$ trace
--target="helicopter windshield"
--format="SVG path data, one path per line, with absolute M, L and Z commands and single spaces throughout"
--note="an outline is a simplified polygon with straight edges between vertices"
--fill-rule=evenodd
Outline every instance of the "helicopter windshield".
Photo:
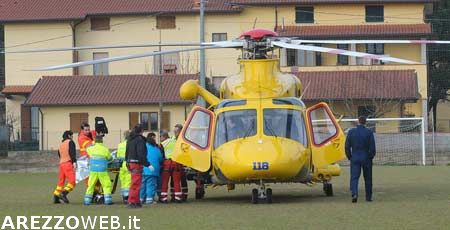
M 248 109 L 246 110 L 236 110 L 224 112 L 219 114 L 217 119 L 217 123 L 214 148 L 217 148 L 223 144 L 236 139 L 256 135 L 257 128 L 256 115 L 256 110 L 252 109 Z
M 264 117 L 264 135 L 271 136 L 282 137 L 294 140 L 306 146 L 307 144 L 307 138 L 304 120 L 301 111 L 297 110 L 289 109 L 282 109 L 279 108 L 275 109 L 264 109 L 263 115 Z

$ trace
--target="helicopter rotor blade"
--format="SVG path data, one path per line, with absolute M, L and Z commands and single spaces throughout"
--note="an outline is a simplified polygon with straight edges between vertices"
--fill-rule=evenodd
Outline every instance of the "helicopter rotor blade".
M 202 43 L 202 45 L 211 46 L 211 45 L 214 46 L 221 48 L 242 48 L 244 45 L 244 41 L 240 40 L 235 40 L 231 41 L 226 41 L 214 42 L 210 42 Z
M 161 43 L 163 44 L 155 43 L 149 43 L 147 44 L 142 44 L 120 45 L 115 45 L 93 46 L 85 46 L 73 47 L 57 48 L 39 49 L 19 50 L 15 50 L 11 51 L 5 50 L 0 51 L 0 53 L 31 53 L 52 52 L 71 51 L 84 50 L 105 49 L 114 49 L 129 48 L 150 47 L 155 47 L 162 46 L 160 47 L 175 46 L 200 46 L 203 44 L 199 43 Z
M 153 43 L 141 44 L 119 45 L 113 45 L 91 46 L 68 47 L 56 48 L 39 49 L 19 50 L 15 50 L 11 51 L 5 50 L 1 50 L 0 53 L 35 53 L 52 52 L 73 51 L 84 50 L 107 49 L 112 49 L 135 48 L 154 47 L 183 46 L 217 46 L 223 48 L 238 48 L 243 46 L 242 41 L 223 41 L 219 42 L 195 43 Z
M 372 59 L 390 62 L 394 62 L 406 64 L 417 64 L 419 63 L 413 61 L 402 59 L 380 55 L 366 53 L 360 52 L 351 51 L 340 49 L 329 48 L 323 47 L 303 45 L 293 44 L 282 42 L 272 41 L 272 45 L 284 48 L 310 51 L 319 52 L 329 53 L 339 55 L 343 55 L 363 58 L 368 59 Z
M 309 43 L 318 44 L 450 44 L 450 41 L 432 40 L 299 40 L 295 39 L 290 41 L 293 44 L 311 44 Z
M 80 62 L 61 65 L 52 66 L 48 67 L 26 70 L 29 71 L 47 71 L 71 68 L 89 65 L 99 64 L 126 60 L 140 58 L 144 57 L 148 57 L 160 55 L 180 52 L 184 52 L 202 50 L 208 49 L 221 48 L 222 47 L 214 46 L 204 46 L 202 47 L 190 48 L 184 49 L 180 49 L 170 50 L 158 52 L 148 52 L 137 54 L 119 56 L 108 58 L 99 59 L 95 60 L 85 61 Z

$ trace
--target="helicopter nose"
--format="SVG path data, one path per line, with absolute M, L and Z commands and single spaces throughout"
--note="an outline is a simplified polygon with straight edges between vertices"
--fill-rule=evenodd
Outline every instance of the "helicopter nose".
M 234 181 L 256 180 L 263 179 L 269 180 L 274 179 L 287 179 L 296 176 L 306 161 L 305 147 L 297 142 L 289 140 L 284 140 L 280 138 L 255 138 L 251 140 L 246 139 L 233 143 L 228 150 L 221 149 L 217 154 L 221 159 L 218 165 L 225 177 Z

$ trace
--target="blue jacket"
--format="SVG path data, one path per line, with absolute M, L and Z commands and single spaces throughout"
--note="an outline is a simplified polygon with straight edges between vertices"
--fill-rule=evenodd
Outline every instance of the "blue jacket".
M 345 149 L 346 155 L 349 160 L 362 160 L 373 159 L 376 153 L 375 140 L 373 132 L 362 125 L 358 125 L 357 127 L 350 130 L 347 136 L 346 140 Z
M 150 164 L 154 167 L 154 171 L 152 173 L 148 167 L 144 167 L 144 171 L 143 173 L 144 175 L 155 176 L 160 176 L 160 165 L 163 160 L 161 152 L 158 146 L 153 146 L 147 143 L 146 145 L 147 149 L 147 159 Z

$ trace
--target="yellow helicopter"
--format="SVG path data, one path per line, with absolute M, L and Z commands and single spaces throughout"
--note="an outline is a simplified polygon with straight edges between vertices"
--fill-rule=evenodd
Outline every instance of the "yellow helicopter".
M 266 188 L 265 183 L 280 182 L 296 182 L 305 183 L 322 182 L 327 196 L 333 196 L 331 178 L 340 174 L 340 167 L 335 163 L 345 157 L 344 149 L 345 137 L 338 123 L 327 105 L 322 102 L 308 109 L 299 98 L 302 94 L 302 85 L 296 76 L 279 72 L 279 59 L 265 59 L 267 48 L 263 38 L 275 36 L 273 32 L 262 30 L 254 30 L 243 34 L 249 43 L 252 54 L 248 54 L 249 58 L 240 60 L 241 71 L 239 75 L 227 77 L 220 86 L 220 99 L 198 85 L 197 81 L 191 80 L 184 83 L 180 90 L 180 97 L 187 100 L 195 99 L 199 96 L 203 97 L 210 106 L 206 108 L 195 106 L 192 110 L 177 141 L 173 156 L 174 160 L 199 172 L 197 179 L 196 199 L 204 196 L 203 183 L 209 183 L 217 185 L 226 185 L 233 190 L 235 184 L 257 183 L 259 187 L 252 190 L 252 202 L 256 203 L 262 199 L 266 199 L 268 203 L 272 203 L 272 189 Z
M 305 45 L 317 43 L 324 44 L 411 43 L 450 44 L 450 41 L 376 40 L 303 40 L 279 37 L 273 31 L 262 29 L 255 29 L 243 33 L 238 40 L 229 41 L 182 44 L 170 44 L 166 46 L 197 46 L 199 47 L 177 49 L 120 56 L 47 67 L 33 70 L 38 71 L 55 70 L 173 53 L 222 48 L 235 48 L 243 50 L 240 62 L 241 72 L 237 75 L 227 77 L 221 84 L 219 98 L 198 85 L 197 81 L 191 80 L 183 84 L 180 90 L 181 99 L 192 100 L 200 96 L 210 105 L 206 108 L 195 106 L 190 113 L 176 144 L 172 159 L 192 169 L 189 174 L 197 183 L 196 198 L 204 198 L 204 184 L 226 185 L 233 190 L 236 184 L 257 184 L 258 188 L 252 189 L 252 203 L 258 203 L 260 199 L 272 203 L 272 190 L 265 185 L 269 183 L 297 182 L 306 184 L 323 183 L 323 190 L 327 196 L 333 196 L 332 177 L 340 174 L 341 170 L 337 162 L 345 158 L 344 150 L 345 136 L 335 117 L 326 103 L 320 103 L 308 108 L 302 101 L 302 84 L 295 75 L 279 72 L 279 60 L 268 54 L 277 48 L 284 48 L 344 55 L 407 64 L 417 64 L 412 61 L 386 56 L 317 46 Z M 164 44 L 152 44 L 78 47 L 13 51 L 9 53 L 50 52 L 72 50 L 164 46 Z

